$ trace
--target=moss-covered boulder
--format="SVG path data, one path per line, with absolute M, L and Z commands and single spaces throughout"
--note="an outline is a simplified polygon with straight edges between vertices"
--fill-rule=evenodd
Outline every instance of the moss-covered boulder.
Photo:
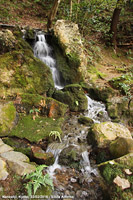
M 84 82 L 81 82 L 80 84 L 85 91 L 89 94 L 89 96 L 95 100 L 102 101 L 106 103 L 107 102 L 113 97 L 114 97 L 114 96 L 116 92 L 111 87 L 107 86 L 101 87 L 94 83 L 88 84 Z
M 32 160 L 33 158 L 35 162 L 39 164 L 44 164 L 48 165 L 48 166 L 53 164 L 55 159 L 54 160 L 54 155 L 50 152 L 46 152 L 42 149 L 41 148 L 36 146 L 32 146 Z
M 133 110 L 133 103 L 130 99 L 122 97 L 114 97 L 110 99 L 109 98 L 107 105 L 107 110 L 109 115 L 112 119 L 112 120 L 116 121 L 120 121 L 125 124 L 127 124 L 131 126 L 132 126 Z
M 62 73 L 63 77 L 66 81 L 69 80 L 69 83 L 76 83 L 81 81 L 85 79 L 87 75 L 87 71 L 86 68 L 87 64 L 87 60 L 85 55 L 84 52 L 84 48 L 81 40 L 81 36 L 79 32 L 78 26 L 72 22 L 63 20 L 58 20 L 55 25 L 54 28 L 54 36 L 56 39 L 57 43 L 60 47 L 66 59 L 66 61 L 68 64 L 67 66 L 66 63 L 61 67 L 61 64 L 60 66 L 60 70 Z M 61 62 L 61 60 L 57 59 L 58 62 Z M 62 68 L 67 67 L 64 69 Z
M 122 163 L 121 163 L 116 160 L 113 160 L 106 162 L 99 165 L 98 166 L 102 176 L 103 176 L 104 179 L 106 184 L 110 189 L 108 190 L 109 194 L 111 200 L 115 200 L 114 199 L 118 200 L 122 199 L 123 200 L 132 199 L 132 190 L 131 186 L 133 182 L 132 181 L 132 173 L 133 173 L 131 165 L 128 165 L 128 162 Z M 120 182 L 116 181 L 119 177 Z M 121 158 L 123 158 L 122 156 Z M 128 158 L 127 159 L 128 161 Z M 131 173 L 128 173 L 129 172 Z M 126 184 L 127 183 L 129 184 Z
M 133 153 L 133 139 L 129 138 L 126 138 L 120 137 L 118 138 L 114 141 L 110 143 L 109 149 L 111 154 L 112 154 L 113 158 L 117 158 L 129 153 Z
M 36 94 L 31 94 L 25 93 L 21 95 L 22 101 L 21 99 L 21 103 L 27 111 L 28 113 L 32 110 L 36 109 L 36 107 L 41 115 L 50 117 L 55 118 L 64 117 L 66 112 L 67 112 L 68 108 L 68 106 L 67 105 L 60 102 L 50 97 L 48 97 Z
M 80 148 L 76 148 L 78 147 L 72 145 L 68 147 L 67 147 L 62 150 L 60 155 L 59 158 L 59 164 L 71 167 L 71 168 L 80 169 L 81 165 L 80 166 L 80 161 L 82 158 L 82 151 L 85 151 Z
M 12 102 L 8 102 L 2 103 L 1 101 L 0 106 L 0 136 L 2 136 L 6 134 L 15 126 L 16 122 L 16 110 Z
M 0 54 L 2 54 L 6 52 L 10 51 L 14 49 L 17 42 L 16 39 L 13 34 L 10 30 L 3 30 L 5 31 L 0 31 Z
M 51 131 L 58 131 L 61 135 L 62 131 L 61 128 L 64 120 L 65 119 L 61 118 L 54 120 L 56 119 L 46 117 L 36 116 L 35 121 L 33 118 L 32 114 L 28 114 L 30 115 L 21 115 L 19 121 L 17 125 L 11 132 L 6 135 L 11 136 L 15 136 L 21 138 L 25 138 L 30 141 L 32 142 L 36 142 L 37 143 L 43 139 L 49 139 L 49 135 Z
M 83 116 L 81 116 L 78 120 L 78 122 L 87 126 L 89 126 L 95 123 L 93 121 L 91 118 Z
M 104 123 L 96 124 L 92 125 L 91 129 L 89 130 L 88 137 L 88 142 L 91 143 L 96 144 L 99 148 L 103 148 L 108 147 L 109 144 L 118 137 L 132 138 L 130 131 L 124 126 L 120 124 L 109 122 L 102 122 Z
M 59 91 L 55 91 L 53 97 L 59 101 L 60 101 L 68 105 L 69 105 L 70 110 L 73 111 L 83 111 L 87 109 L 87 105 L 88 105 L 87 99 L 83 91 L 81 86 L 77 84 L 73 84 L 65 86 L 63 90 L 61 92 L 61 90 Z
M 7 36 L 7 42 L 9 39 L 9 45 L 4 44 L 5 47 L 6 45 L 6 50 L 1 51 L 5 54 L 0 55 L 0 97 L 3 98 L 14 96 L 18 93 L 33 93 L 42 94 L 46 93 L 50 96 L 52 95 L 54 87 L 54 85 L 51 72 L 48 66 L 47 66 L 42 62 L 38 59 L 34 57 L 32 49 L 28 43 L 20 37 L 20 35 L 15 32 L 7 31 L 8 35 Z M 4 32 L 0 32 L 5 36 L 6 37 L 6 34 Z M 6 38 L 5 38 L 2 40 L 6 42 Z M 12 39 L 10 38 L 13 37 Z

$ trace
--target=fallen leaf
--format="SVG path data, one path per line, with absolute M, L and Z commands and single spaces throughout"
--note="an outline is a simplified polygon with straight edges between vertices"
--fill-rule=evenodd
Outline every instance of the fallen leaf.
M 126 169 L 124 170 L 127 175 L 131 175 L 133 173 L 128 169 Z

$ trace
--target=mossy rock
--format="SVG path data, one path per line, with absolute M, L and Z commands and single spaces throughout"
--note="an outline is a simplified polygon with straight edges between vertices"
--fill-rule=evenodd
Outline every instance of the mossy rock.
M 2 85 L 1 92 L 2 94 L 5 93 L 5 96 L 10 96 L 17 93 L 28 93 L 43 94 L 45 93 L 50 94 L 54 89 L 54 85 L 51 72 L 49 68 L 46 65 L 36 58 L 34 56 L 31 50 L 25 50 L 24 52 L 20 51 L 12 51 L 12 53 L 7 53 L 1 56 L 0 57 L 0 61 L 2 64 L 0 68 L 1 73 L 0 78 L 0 84 Z
M 111 154 L 112 154 L 113 158 L 117 158 L 125 155 L 129 153 L 133 153 L 133 139 L 129 138 L 124 138 L 120 137 L 118 138 L 114 141 L 110 143 L 109 149 Z
M 83 91 L 81 86 L 77 84 L 73 84 L 65 86 L 63 90 L 61 91 L 62 90 L 58 91 L 55 91 L 55 92 L 53 96 L 53 97 L 59 101 L 68 105 L 71 111 L 83 111 L 87 109 L 88 104 L 87 99 Z
M 113 161 L 108 161 L 99 165 L 98 166 L 99 169 L 104 179 L 106 184 L 110 189 L 108 190 L 110 197 L 111 200 L 117 199 L 116 200 L 122 199 L 123 200 L 131 199 L 132 197 L 132 191 L 131 187 L 124 190 L 119 186 L 117 185 L 113 182 L 116 177 L 119 176 L 121 178 L 123 178 L 129 181 L 130 185 L 133 183 L 133 181 L 132 176 L 127 174 L 125 171 L 125 169 L 129 169 L 133 174 L 132 168 L 130 166 L 116 162 L 117 161 L 111 160 Z
M 26 155 L 30 158 L 31 158 L 32 152 L 31 148 L 28 143 L 29 142 L 25 142 L 17 138 L 8 137 L 4 137 L 6 138 L 3 138 L 3 142 L 8 145 L 12 147 L 13 147 L 14 151 L 20 152 Z
M 120 124 L 109 122 L 103 122 L 99 124 L 94 124 L 89 131 L 88 136 L 88 142 L 98 146 L 100 148 L 104 148 L 109 147 L 110 142 L 111 142 L 117 138 L 117 137 L 121 137 L 132 138 L 130 131 L 127 128 Z
M 9 102 L 5 103 L 0 103 L 0 117 L 1 115 L 0 120 L 0 136 L 3 136 L 7 134 L 15 125 L 16 121 L 16 110 L 12 102 Z
M 69 147 L 64 148 L 61 152 L 59 159 L 59 164 L 60 164 L 71 167 L 76 169 L 80 169 L 81 165 L 80 167 L 80 161 L 82 157 L 81 152 L 77 148 L 73 146 L 69 146 Z
M 63 118 L 58 118 L 60 119 L 53 120 L 53 118 L 42 117 L 40 116 L 35 118 L 35 120 L 33 120 L 32 115 L 21 115 L 17 126 L 9 133 L 6 134 L 9 136 L 15 136 L 19 138 L 24 138 L 30 141 L 31 142 L 38 142 L 42 140 L 42 139 L 49 138 L 49 133 L 52 131 L 57 131 L 62 134 L 61 127 L 64 120 Z
M 27 112 L 30 112 L 31 109 L 33 109 L 33 107 L 38 108 L 41 115 L 47 116 L 55 118 L 64 117 L 66 112 L 67 112 L 68 107 L 67 105 L 60 102 L 54 99 L 49 97 L 45 97 L 37 94 L 30 94 L 26 93 L 21 95 L 22 99 L 22 103 L 25 108 L 26 108 Z
M 129 105 L 129 100 L 128 98 L 120 97 L 114 97 L 110 99 L 109 99 L 108 103 L 105 105 L 107 105 L 107 109 L 108 113 L 111 118 L 111 119 L 116 121 L 117 119 L 118 123 L 120 121 L 125 124 L 127 124 L 131 126 L 132 126 L 133 110 L 133 102 L 131 101 Z
M 78 120 L 78 122 L 87 126 L 89 126 L 95 123 L 93 121 L 91 118 L 83 116 L 81 116 Z

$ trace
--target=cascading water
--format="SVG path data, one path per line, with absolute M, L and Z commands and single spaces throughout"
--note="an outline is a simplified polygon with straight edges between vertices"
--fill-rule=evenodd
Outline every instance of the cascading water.
M 100 123 L 102 117 L 103 121 L 110 121 L 110 119 L 106 110 L 106 108 L 104 104 L 91 99 L 88 95 L 86 95 L 88 102 L 88 107 L 87 112 L 85 116 L 90 118 L 93 119 L 94 123 Z
M 51 55 L 51 49 L 49 45 L 47 43 L 45 37 L 45 35 L 40 32 L 38 32 L 36 36 L 37 40 L 34 46 L 34 55 L 47 65 L 50 69 L 52 73 L 53 80 L 55 85 L 55 88 L 60 89 L 62 89 L 64 87 L 62 83 L 61 84 L 60 76 L 59 72 L 56 66 L 56 62 L 54 58 Z

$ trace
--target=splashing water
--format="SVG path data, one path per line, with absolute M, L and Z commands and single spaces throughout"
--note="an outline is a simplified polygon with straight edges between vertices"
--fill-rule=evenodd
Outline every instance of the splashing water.
M 37 37 L 38 41 L 37 40 L 34 46 L 34 55 L 47 65 L 50 69 L 52 73 L 53 80 L 55 85 L 55 88 L 60 89 L 62 89 L 64 87 L 61 82 L 60 77 L 60 76 L 59 72 L 56 66 L 56 62 L 54 58 L 52 58 L 51 53 L 51 49 L 48 45 L 45 38 L 45 35 L 40 33 L 41 32 L 39 32 L 36 37 Z
M 100 123 L 101 119 L 100 118 L 103 118 L 103 121 L 110 121 L 110 119 L 106 110 L 106 108 L 104 104 L 91 99 L 90 97 L 86 95 L 88 101 L 88 105 L 87 114 L 84 116 L 91 118 L 94 122 L 95 123 Z M 101 116 L 102 114 L 102 117 Z

